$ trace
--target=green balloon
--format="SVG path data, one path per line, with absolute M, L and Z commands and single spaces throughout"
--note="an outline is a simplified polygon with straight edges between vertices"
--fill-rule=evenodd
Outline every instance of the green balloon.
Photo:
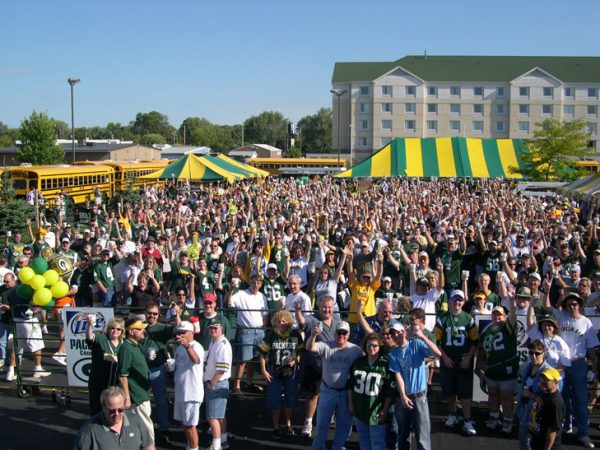
M 45 305 L 44 306 L 45 309 L 50 310 L 54 308 L 55 308 L 55 302 L 56 301 L 52 300 L 50 302 Z
M 47 261 L 43 258 L 41 257 L 37 257 L 35 258 L 34 258 L 32 263 L 32 267 L 36 274 L 41 275 L 48 270 L 48 265 Z
M 22 284 L 18 286 L 16 290 L 19 297 L 25 299 L 29 299 L 33 295 L 34 291 L 32 287 L 26 284 Z

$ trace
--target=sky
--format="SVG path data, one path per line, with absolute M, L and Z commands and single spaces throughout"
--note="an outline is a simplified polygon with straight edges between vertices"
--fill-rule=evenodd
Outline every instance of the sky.
M 497 3 L 478 0 L 423 0 L 411 2 L 402 0 L 242 0 L 76 0 L 1 0 L 0 9 L 0 122 L 15 128 L 36 109 L 70 124 L 70 88 L 66 80 L 71 76 L 81 80 L 75 87 L 75 126 L 105 126 L 108 122 L 130 123 L 138 112 L 158 111 L 167 115 L 172 126 L 178 127 L 186 117 L 203 117 L 216 124 L 236 124 L 264 111 L 278 111 L 293 122 L 324 107 L 332 107 L 331 79 L 335 62 L 362 61 L 392 61 L 410 54 L 447 55 L 525 55 L 598 56 L 600 34 L 597 27 L 600 8 L 599 0 L 505 0 Z

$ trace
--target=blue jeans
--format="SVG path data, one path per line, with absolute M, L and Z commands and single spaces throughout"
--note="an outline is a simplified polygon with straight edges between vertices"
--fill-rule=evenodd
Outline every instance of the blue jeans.
M 533 400 L 529 400 L 521 399 L 517 407 L 517 412 L 519 423 L 519 428 L 518 432 L 519 440 L 519 446 L 520 450 L 530 450 L 527 444 L 528 424 L 529 426 L 530 415 L 534 402 Z
M 150 381 L 155 403 L 156 403 L 156 409 L 155 409 L 160 432 L 164 432 L 168 431 L 169 425 L 168 405 L 167 396 L 167 374 L 165 366 L 161 364 L 161 366 L 150 369 Z
M 388 415 L 386 421 L 386 443 L 387 449 L 398 449 L 398 424 L 395 417 L 395 404 L 392 404 L 388 411 Z
M 571 425 L 573 417 L 578 428 L 577 437 L 581 438 L 589 435 L 588 411 L 587 408 L 588 400 L 587 367 L 583 358 L 572 362 L 571 366 L 565 368 L 564 384 L 562 393 L 566 408 L 565 419 L 565 426 Z
M 417 450 L 431 450 L 431 436 L 430 438 L 431 429 L 427 395 L 416 398 L 413 398 L 413 409 L 411 410 L 404 408 L 400 399 L 395 403 L 396 419 L 398 423 L 398 450 L 411 450 L 411 425 L 414 430 L 417 446 Z
M 287 379 L 276 379 L 271 371 L 272 381 L 267 386 L 267 407 L 272 410 L 278 410 L 281 408 L 282 400 L 282 392 L 283 394 L 283 406 L 289 408 L 296 408 L 298 401 L 298 387 L 297 371 L 294 369 L 294 377 Z
M 321 386 L 317 409 L 316 428 L 316 433 L 312 445 L 312 450 L 325 450 L 327 441 L 328 427 L 332 416 L 335 410 L 336 424 L 336 428 L 332 450 L 341 450 L 350 435 L 352 419 L 348 409 L 348 390 L 337 390 L 327 387 L 322 382 Z
M 11 331 L 11 326 L 7 324 L 0 323 L 0 360 L 3 361 L 7 358 L 7 351 L 8 337 Z
M 379 425 L 368 425 L 355 418 L 355 422 L 359 436 L 360 450 L 386 450 L 386 435 L 385 430 L 386 426 L 385 424 Z
M 99 296 L 98 298 L 99 302 L 102 302 L 103 306 L 106 307 L 111 307 L 115 306 L 113 299 L 114 295 L 114 287 L 109 287 L 104 294 L 102 291 L 97 292 Z

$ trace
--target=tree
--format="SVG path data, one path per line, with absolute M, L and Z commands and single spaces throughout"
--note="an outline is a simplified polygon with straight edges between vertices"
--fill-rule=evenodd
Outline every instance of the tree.
M 16 193 L 8 172 L 3 172 L 0 182 L 0 229 L 25 232 L 27 229 L 27 219 L 34 220 L 35 216 L 33 208 L 27 204 L 25 200 L 16 198 Z
M 14 145 L 14 131 L 8 128 L 8 126 L 1 122 L 0 123 L 0 148 L 4 147 L 8 147 Z
M 44 164 L 58 164 L 64 161 L 64 152 L 62 148 L 55 143 L 56 124 L 54 120 L 49 118 L 47 114 L 33 111 L 29 118 L 22 121 L 19 135 L 22 144 L 17 151 L 17 159 L 19 163 Z
M 549 180 L 553 178 L 568 179 L 575 179 L 581 174 L 571 167 L 574 160 L 585 158 L 589 152 L 587 145 L 589 135 L 586 131 L 584 122 L 580 120 L 572 122 L 562 122 L 552 119 L 548 119 L 540 123 L 536 123 L 536 129 L 534 133 L 534 137 L 526 142 L 527 152 L 521 156 L 523 164 L 521 170 L 517 170 L 526 178 L 534 180 Z
M 283 149 L 287 148 L 288 136 L 288 128 L 289 120 L 283 116 L 280 112 L 270 111 L 265 111 L 257 116 L 253 116 L 247 119 L 244 123 L 245 138 L 246 142 L 271 145 Z
M 286 152 L 285 157 L 288 158 L 301 158 L 303 155 L 301 149 L 297 146 L 293 146 L 291 149 Z
M 303 117 L 297 124 L 297 131 L 299 138 L 299 145 L 301 150 L 305 153 L 330 153 L 332 150 L 331 146 L 332 138 L 332 110 L 329 108 L 321 108 L 316 114 Z
M 147 113 L 138 113 L 134 121 L 130 123 L 131 130 L 133 133 L 141 138 L 147 134 L 155 133 L 163 136 L 166 142 L 171 141 L 176 130 L 169 124 L 168 117 L 156 111 L 152 111 Z
M 165 144 L 168 142 L 167 141 L 163 135 L 155 133 L 150 133 L 145 135 L 144 135 L 141 140 L 141 144 L 150 146 L 156 144 Z

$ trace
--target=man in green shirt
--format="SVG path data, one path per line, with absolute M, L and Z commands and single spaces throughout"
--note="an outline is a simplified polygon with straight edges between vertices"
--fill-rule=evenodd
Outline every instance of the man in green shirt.
M 270 316 L 282 309 L 282 305 L 284 301 L 286 282 L 279 272 L 278 267 L 275 263 L 269 263 L 267 266 L 267 276 L 263 280 L 263 284 L 262 291 L 267 299 Z
M 114 269 L 114 265 L 118 263 L 120 254 L 111 257 L 110 251 L 107 249 L 103 249 L 100 256 L 101 260 L 94 265 L 94 281 L 98 287 L 98 303 L 100 303 L 106 307 L 112 307 L 115 305 L 114 298 L 115 291 L 114 290 L 115 284 Z
M 16 231 L 13 237 L 13 241 L 9 241 L 9 232 L 7 232 L 6 237 L 6 246 L 8 250 L 8 267 L 13 270 L 15 266 L 19 257 L 23 255 L 23 252 L 26 246 L 22 241 L 22 235 L 20 231 Z
M 120 348 L 118 354 L 118 369 L 119 381 L 125 394 L 125 407 L 130 409 L 133 413 L 140 417 L 141 420 L 146 426 L 154 443 L 154 433 L 153 422 L 151 418 L 151 409 L 149 393 L 150 386 L 149 373 L 149 368 L 142 348 L 140 344 L 144 338 L 146 324 L 142 323 L 138 318 L 127 319 L 125 326 L 126 330 L 126 339 Z

